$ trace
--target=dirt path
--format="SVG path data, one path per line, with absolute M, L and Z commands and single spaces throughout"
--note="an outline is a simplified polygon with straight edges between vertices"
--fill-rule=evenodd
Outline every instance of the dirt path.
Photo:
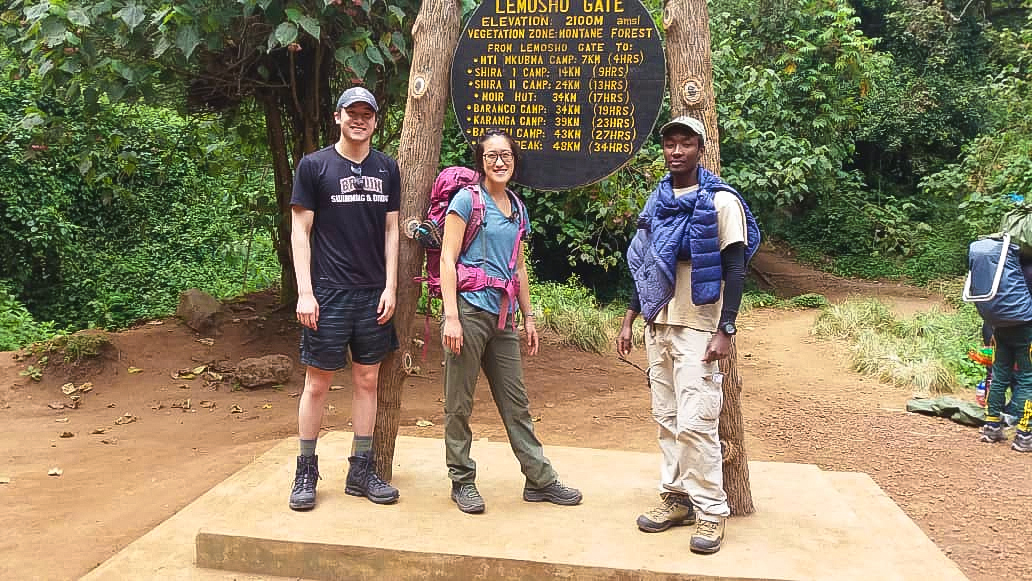
M 112 336 L 115 349 L 99 364 L 79 368 L 53 366 L 38 384 L 18 375 L 23 365 L 0 353 L 0 477 L 11 481 L 0 486 L 0 579 L 72 579 L 91 569 L 279 441 L 296 433 L 296 394 L 303 382 L 300 370 L 281 388 L 234 392 L 224 385 L 210 391 L 201 380 L 173 380 L 169 373 L 203 364 L 232 365 L 244 357 L 283 352 L 296 359 L 297 331 L 289 312 L 275 311 L 270 296 L 256 295 L 232 306 L 236 318 L 210 346 L 197 342 L 198 336 L 172 319 Z M 751 459 L 815 463 L 826 469 L 867 471 L 973 580 L 1032 579 L 1032 561 L 1026 536 L 1032 502 L 1032 459 L 1001 446 L 978 444 L 974 430 L 943 421 L 901 412 L 909 393 L 850 373 L 840 346 L 817 342 L 808 334 L 816 311 L 758 310 L 743 318 L 740 348 L 744 388 L 743 403 Z M 545 444 L 648 451 L 656 451 L 648 394 L 640 372 L 610 356 L 598 356 L 547 345 L 540 356 L 526 359 L 526 376 L 539 432 Z M 803 269 L 784 257 L 764 252 L 754 263 L 784 296 L 820 291 L 834 300 L 853 295 L 877 295 L 907 312 L 931 307 L 940 301 L 906 286 L 842 280 Z M 442 438 L 440 349 L 430 348 L 422 377 L 411 377 L 404 386 L 401 434 Z M 476 437 L 505 438 L 487 389 L 478 390 L 473 429 Z M 350 394 L 346 373 L 339 376 L 343 389 L 331 393 L 325 423 L 329 429 L 348 429 Z M 66 381 L 95 383 L 76 409 L 50 410 L 48 403 L 68 400 L 59 388 Z M 113 422 L 127 412 L 138 420 L 121 426 Z M 171 407 L 191 399 L 190 411 Z M 49 468 L 62 468 L 62 476 L 46 476 Z M 419 419 L 431 420 L 433 427 L 417 428 Z M 631 359 L 641 364 L 644 354 L 634 351 Z M 213 409 L 201 407 L 202 399 L 216 403 Z

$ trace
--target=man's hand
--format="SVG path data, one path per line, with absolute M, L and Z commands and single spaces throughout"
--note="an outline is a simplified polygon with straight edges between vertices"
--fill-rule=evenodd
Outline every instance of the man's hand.
M 396 297 L 395 290 L 387 288 L 382 292 L 377 311 L 378 316 L 377 320 L 378 324 L 382 325 L 386 323 L 390 320 L 394 313 L 396 305 Z
M 524 327 L 527 334 L 527 339 L 529 355 L 537 355 L 539 348 L 539 338 L 534 320 L 532 317 L 526 317 L 525 320 Z
M 299 294 L 296 310 L 296 315 L 299 322 L 304 326 L 317 331 L 317 323 L 319 316 L 319 306 L 313 294 Z
M 617 347 L 618 355 L 622 357 L 627 357 L 631 350 L 633 345 L 632 338 L 632 326 L 625 322 L 622 326 L 617 338 Z
M 706 351 L 702 360 L 704 362 L 709 362 L 721 360 L 726 358 L 730 355 L 731 343 L 731 337 L 719 330 L 712 336 L 707 345 Z

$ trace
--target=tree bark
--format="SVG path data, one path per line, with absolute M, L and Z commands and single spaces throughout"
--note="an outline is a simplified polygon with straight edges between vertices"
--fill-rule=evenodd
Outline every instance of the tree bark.
M 666 0 L 664 8 L 663 22 L 666 33 L 666 54 L 669 69 L 671 116 L 688 115 L 703 121 L 706 131 L 705 151 L 701 163 L 716 174 L 721 173 L 719 136 L 713 86 L 709 23 L 706 0 Z M 747 515 L 755 511 L 751 493 L 746 450 L 744 444 L 744 426 L 740 403 L 741 379 L 737 367 L 737 347 L 733 340 L 730 356 L 720 362 L 720 369 L 724 376 L 723 386 L 724 402 L 719 421 L 719 432 L 723 449 L 723 469 L 724 485 L 732 515 Z
M 265 115 L 267 134 L 273 165 L 274 181 L 279 217 L 276 229 L 275 247 L 281 270 L 281 305 L 296 302 L 297 288 L 290 242 L 291 216 L 290 203 L 293 179 L 282 120 L 282 115 L 274 96 L 268 96 L 261 99 Z
M 401 177 L 402 199 L 400 214 L 403 233 L 408 220 L 420 220 L 426 213 L 431 188 L 439 163 L 444 117 L 448 104 L 451 60 L 460 34 L 460 8 L 456 0 L 424 0 L 412 29 L 413 49 L 407 100 L 398 154 Z M 401 348 L 386 359 L 381 366 L 378 384 L 378 405 L 374 436 L 375 462 L 381 477 L 388 481 L 392 475 L 394 450 L 399 424 L 402 385 L 406 376 L 405 359 L 412 357 L 413 343 L 412 329 L 421 287 L 414 279 L 421 275 L 425 254 L 417 241 L 402 235 L 400 245 L 397 303 L 394 322 L 399 337 Z

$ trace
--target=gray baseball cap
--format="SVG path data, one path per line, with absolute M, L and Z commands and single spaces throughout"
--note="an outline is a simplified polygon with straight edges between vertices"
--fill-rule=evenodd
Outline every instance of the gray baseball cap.
M 355 86 L 344 91 L 339 98 L 337 102 L 336 111 L 348 107 L 356 103 L 367 103 L 375 112 L 379 112 L 377 102 L 373 94 L 363 87 Z
M 704 144 L 706 137 L 704 123 L 698 119 L 688 116 L 680 116 L 663 125 L 660 130 L 660 135 L 665 136 L 671 130 L 675 128 L 684 128 L 698 135 L 702 138 Z

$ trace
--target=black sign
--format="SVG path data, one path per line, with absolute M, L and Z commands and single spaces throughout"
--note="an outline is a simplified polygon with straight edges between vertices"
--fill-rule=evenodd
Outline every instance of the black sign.
M 665 62 L 661 39 L 650 14 L 639 0 L 485 0 L 470 18 L 460 38 L 452 66 L 452 95 L 456 117 L 467 139 L 474 141 L 491 128 L 506 130 L 519 144 L 525 156 L 517 172 L 520 184 L 540 190 L 563 190 L 597 182 L 621 168 L 640 147 L 652 130 L 661 106 L 665 87 Z

